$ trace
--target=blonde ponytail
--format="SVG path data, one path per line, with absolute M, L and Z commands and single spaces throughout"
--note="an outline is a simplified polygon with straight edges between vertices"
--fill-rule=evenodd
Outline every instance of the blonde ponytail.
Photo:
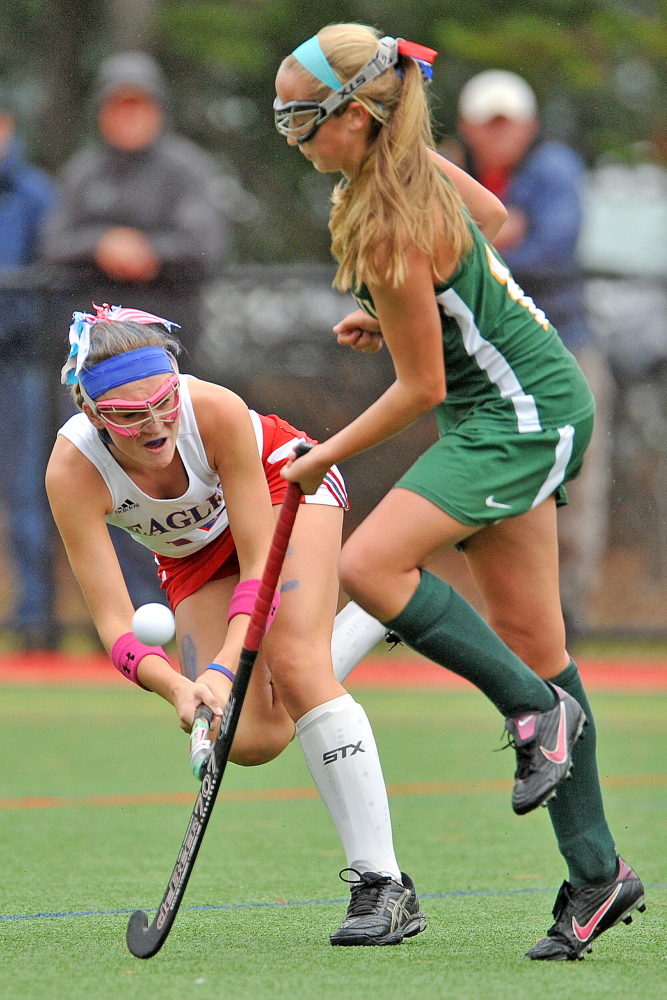
M 405 247 L 412 244 L 429 256 L 436 274 L 435 258 L 438 243 L 444 240 L 452 255 L 458 260 L 473 246 L 466 211 L 458 193 L 442 176 L 428 151 L 434 147 L 428 105 L 420 68 L 412 58 L 401 58 L 401 76 L 392 68 L 360 89 L 352 98 L 363 104 L 378 123 L 368 154 L 355 176 L 339 183 L 332 194 L 333 207 L 329 224 L 332 237 L 332 254 L 340 262 L 334 285 L 342 291 L 348 290 L 356 282 L 387 282 L 394 286 L 401 284 L 406 274 Z M 317 35 L 322 50 L 341 83 L 350 79 L 375 53 L 380 35 L 375 29 L 360 24 L 339 24 L 325 27 Z M 322 99 L 332 91 L 317 81 L 312 97 Z M 377 263 L 381 252 L 382 264 Z

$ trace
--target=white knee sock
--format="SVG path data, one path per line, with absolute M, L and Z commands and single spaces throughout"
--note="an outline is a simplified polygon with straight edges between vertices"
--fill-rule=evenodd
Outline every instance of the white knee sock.
M 335 620 L 331 646 L 334 672 L 337 680 L 342 684 L 354 668 L 374 647 L 387 633 L 385 626 L 359 607 L 356 603 L 350 601 L 337 616 Z
M 368 871 L 382 872 L 400 880 L 400 873 L 394 852 L 388 801 L 380 762 L 371 726 L 364 710 L 349 693 L 310 710 L 296 724 L 296 732 L 313 779 L 338 831 L 347 859 L 347 865 L 361 873 Z

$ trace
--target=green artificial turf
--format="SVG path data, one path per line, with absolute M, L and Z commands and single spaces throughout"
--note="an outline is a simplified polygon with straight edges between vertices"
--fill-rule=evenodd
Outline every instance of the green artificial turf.
M 347 895 L 336 874 L 345 861 L 333 828 L 319 800 L 218 803 L 180 914 L 162 953 L 146 963 L 134 959 L 125 948 L 126 913 L 34 918 L 30 914 L 125 910 L 158 905 L 191 813 L 188 805 L 0 809 L 0 915 L 31 918 L 0 921 L 0 997 L 15 1000 L 109 1000 L 206 998 L 316 1000 L 469 998 L 476 1000 L 589 1000 L 663 999 L 667 994 L 667 887 L 649 888 L 645 915 L 604 935 L 585 962 L 541 965 L 521 960 L 522 953 L 548 929 L 555 891 L 564 875 L 544 809 L 520 819 L 512 815 L 507 793 L 473 791 L 475 780 L 512 777 L 512 752 L 496 753 L 502 726 L 490 705 L 474 692 L 360 692 L 373 723 L 389 782 L 471 781 L 468 793 L 393 796 L 392 808 L 398 857 L 423 894 L 488 893 L 423 899 L 429 931 L 395 949 L 332 949 L 327 938 L 343 917 L 344 902 L 320 903 Z M 196 788 L 187 769 L 187 739 L 178 729 L 169 706 L 133 688 L 24 688 L 0 688 L 0 797 L 104 795 L 187 791 Z M 667 773 L 667 695 L 593 696 L 599 725 L 601 769 L 605 775 L 646 775 Z M 631 784 L 606 791 L 607 810 L 621 851 L 648 883 L 667 883 L 665 846 L 667 787 Z M 311 785 L 297 745 L 293 743 L 277 761 L 256 769 L 229 768 L 224 789 L 268 789 Z M 270 906 L 200 910 L 192 907 L 266 903 Z

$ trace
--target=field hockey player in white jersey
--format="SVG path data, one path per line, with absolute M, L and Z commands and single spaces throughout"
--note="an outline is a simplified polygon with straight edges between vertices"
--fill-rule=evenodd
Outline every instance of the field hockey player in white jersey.
M 298 439 L 309 439 L 277 416 L 259 416 L 230 390 L 179 373 L 176 358 L 180 347 L 167 320 L 135 310 L 104 306 L 94 315 L 75 313 L 70 332 L 71 352 L 62 372 L 81 411 L 61 427 L 47 469 L 47 488 L 54 517 L 101 639 L 117 669 L 131 681 L 172 703 L 182 728 L 189 732 L 197 706 L 204 703 L 214 710 L 213 737 L 229 693 L 286 483 L 279 472 Z M 412 881 L 400 871 L 394 853 L 387 795 L 372 730 L 364 711 L 333 675 L 331 641 L 338 594 L 337 563 L 346 493 L 339 471 L 332 467 L 314 495 L 302 499 L 282 573 L 282 584 L 250 683 L 230 759 L 239 764 L 257 765 L 276 757 L 296 733 L 316 785 L 340 835 L 347 861 L 352 898 L 344 924 L 330 937 L 333 945 L 392 945 L 426 927 Z M 181 673 L 173 669 L 163 649 L 144 645 L 130 632 L 134 610 L 106 527 L 109 523 L 118 525 L 155 553 L 160 579 L 176 617 Z M 347 607 L 337 630 L 339 676 L 343 676 L 384 630 L 359 609 Z
M 344 177 L 334 190 L 330 223 L 333 253 L 339 264 L 335 286 L 354 295 L 360 308 L 335 327 L 339 342 L 365 351 L 387 345 L 397 377 L 389 389 L 352 423 L 283 470 L 307 492 L 318 488 L 328 468 L 397 434 L 425 412 L 435 410 L 440 439 L 419 458 L 348 540 L 341 556 L 341 578 L 347 593 L 415 649 L 476 684 L 500 711 L 518 758 L 512 805 L 519 815 L 546 803 L 569 875 L 555 901 L 553 927 L 526 954 L 534 961 L 580 959 L 599 935 L 644 907 L 644 889 L 636 873 L 618 855 L 605 817 L 598 775 L 592 714 L 576 666 L 567 652 L 558 586 L 557 506 L 568 502 L 564 483 L 578 475 L 593 426 L 594 401 L 584 376 L 542 310 L 520 288 L 492 246 L 507 213 L 493 194 L 434 151 L 426 90 L 436 52 L 358 24 L 336 24 L 324 28 L 284 60 L 276 77 L 275 121 L 279 132 L 321 172 L 341 172 Z M 429 557 L 443 545 L 461 546 L 484 600 L 491 628 L 448 584 L 423 568 Z

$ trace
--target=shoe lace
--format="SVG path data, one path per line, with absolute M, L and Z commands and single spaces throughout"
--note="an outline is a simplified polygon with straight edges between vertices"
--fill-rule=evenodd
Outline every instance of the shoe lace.
M 570 901 L 572 888 L 571 884 L 564 880 L 558 892 L 552 911 L 553 916 L 556 922 L 558 922 L 563 911 Z
M 391 878 L 374 872 L 365 872 L 361 873 L 354 869 L 347 869 L 340 871 L 339 877 L 351 886 L 351 899 L 347 912 L 347 917 L 354 917 L 370 915 L 376 912 L 382 892 L 391 883 Z M 346 871 L 355 874 L 359 878 L 351 880 L 343 877 Z
M 510 748 L 516 749 L 516 744 L 513 735 L 508 730 L 504 729 L 500 737 L 501 745 L 492 752 L 501 752 Z M 501 741 L 505 740 L 505 742 Z
M 572 942 L 571 938 L 563 924 L 563 920 L 568 905 L 571 901 L 572 887 L 570 883 L 564 881 L 561 886 L 557 895 L 552 911 L 555 923 L 547 930 L 547 937 L 559 941 L 570 952 L 572 948 Z M 569 917 L 567 922 L 569 925 Z
M 515 779 L 524 779 L 530 776 L 535 771 L 534 762 L 534 756 L 528 748 L 515 745 L 517 765 L 515 775 Z
M 389 651 L 393 651 L 397 646 L 403 644 L 402 640 L 398 634 L 392 631 L 388 631 L 385 636 L 385 641 L 389 646 Z
M 505 743 L 492 752 L 500 752 L 511 748 L 516 751 L 516 761 L 517 765 L 515 773 L 515 779 L 524 779 L 534 772 L 533 760 L 534 760 L 529 744 L 519 745 L 516 741 L 514 737 L 509 731 L 505 730 L 501 738 L 501 742 L 504 737 Z

